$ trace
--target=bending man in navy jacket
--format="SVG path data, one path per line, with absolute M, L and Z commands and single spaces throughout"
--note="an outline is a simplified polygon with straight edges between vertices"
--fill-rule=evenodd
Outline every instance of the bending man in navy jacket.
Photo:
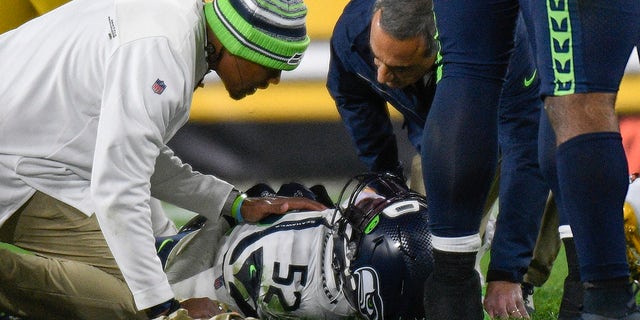
M 360 158 L 372 171 L 389 171 L 401 175 L 403 170 L 399 161 L 396 141 L 386 104 L 390 104 L 402 114 L 409 139 L 418 152 L 425 154 L 421 147 L 423 130 L 435 90 L 436 75 L 433 67 L 439 47 L 434 39 L 435 28 L 430 0 L 395 1 L 385 0 L 352 0 L 346 7 L 335 27 L 331 41 L 331 59 L 327 85 L 345 125 L 355 144 Z M 500 215 L 491 253 L 492 257 L 487 279 L 490 286 L 499 286 L 498 295 L 503 298 L 502 304 L 519 304 L 523 311 L 522 301 L 509 301 L 521 296 L 519 284 L 528 266 L 548 191 L 539 171 L 537 156 L 537 137 L 541 102 L 538 97 L 538 81 L 523 24 L 518 30 L 515 50 L 510 62 L 510 68 L 503 90 L 499 115 L 500 150 L 502 159 L 500 182 Z M 469 176 L 469 185 L 475 185 L 474 176 Z

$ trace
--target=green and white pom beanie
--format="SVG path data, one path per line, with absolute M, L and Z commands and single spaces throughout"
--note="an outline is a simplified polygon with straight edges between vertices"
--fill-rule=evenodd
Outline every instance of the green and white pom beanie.
M 304 53 L 310 42 L 306 30 L 305 21 L 307 10 L 303 0 L 215 0 L 205 4 L 204 9 L 207 22 L 223 45 L 230 53 L 241 57 L 264 66 L 280 70 L 293 70 L 298 66 Z

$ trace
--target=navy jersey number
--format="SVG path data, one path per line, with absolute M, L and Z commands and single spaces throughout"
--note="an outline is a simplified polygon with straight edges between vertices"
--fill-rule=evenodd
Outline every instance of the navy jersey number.
M 308 267 L 303 265 L 289 265 L 288 273 L 286 278 L 279 277 L 280 271 L 280 262 L 274 262 L 274 265 L 272 279 L 274 283 L 287 286 L 292 284 L 297 274 L 299 274 L 299 281 L 302 286 L 306 285 L 308 273 Z M 263 301 L 268 305 L 271 305 L 274 294 L 278 299 L 283 310 L 288 311 L 293 311 L 298 309 L 300 305 L 301 294 L 298 290 L 293 292 L 295 300 L 291 305 L 287 302 L 281 289 L 272 285 L 267 290 Z

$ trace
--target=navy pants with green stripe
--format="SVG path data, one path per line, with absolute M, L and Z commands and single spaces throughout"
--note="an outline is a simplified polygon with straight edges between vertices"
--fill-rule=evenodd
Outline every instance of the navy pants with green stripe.
M 482 1 L 448 0 L 433 0 L 442 52 L 442 74 L 427 123 L 423 141 L 423 170 L 430 211 L 432 231 L 435 236 L 453 238 L 476 234 L 480 216 L 496 160 L 497 148 L 496 118 L 498 102 L 511 51 L 518 13 L 522 4 L 536 57 L 542 88 L 541 97 L 588 92 L 616 92 L 632 49 L 640 38 L 640 3 L 636 0 L 598 0 L 592 1 L 568 0 L 486 0 Z M 624 277 L 628 274 L 622 231 L 622 205 L 627 187 L 627 169 L 619 133 L 600 132 L 577 136 L 555 149 L 551 132 L 541 132 L 541 162 L 553 192 L 560 196 L 561 209 L 572 226 L 580 259 L 582 280 L 590 281 Z M 555 158 L 553 163 L 543 161 Z

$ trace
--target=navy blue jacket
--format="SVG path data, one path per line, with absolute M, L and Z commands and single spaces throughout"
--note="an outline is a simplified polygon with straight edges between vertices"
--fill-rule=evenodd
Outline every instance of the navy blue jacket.
M 396 141 L 386 104 L 387 102 L 404 116 L 404 125 L 411 143 L 419 154 L 424 125 L 435 91 L 435 73 L 427 74 L 421 82 L 401 89 L 389 87 L 376 81 L 376 70 L 369 44 L 369 34 L 374 0 L 352 0 L 346 6 L 334 29 L 331 41 L 331 52 L 327 87 L 336 104 L 340 115 L 357 149 L 359 158 L 373 171 L 396 171 L 399 165 Z M 522 83 L 523 79 L 532 75 L 535 69 L 528 59 L 528 44 L 519 36 L 516 41 L 516 50 L 510 62 L 514 66 L 508 73 L 503 93 L 501 113 L 506 115 L 511 109 L 509 105 L 520 104 L 517 109 L 523 110 L 522 103 L 535 106 L 527 108 L 537 114 L 539 110 L 537 93 L 538 79 L 529 87 L 523 87 Z M 520 24 L 518 32 L 525 32 L 524 25 Z
M 334 29 L 331 41 L 331 57 L 328 76 L 327 87 L 337 106 L 345 125 L 357 148 L 360 159 L 373 171 L 390 171 L 400 173 L 396 142 L 386 103 L 388 102 L 401 112 L 405 119 L 404 125 L 413 146 L 419 151 L 421 142 L 422 131 L 426 120 L 426 116 L 434 94 L 436 80 L 427 75 L 429 85 L 417 84 L 401 89 L 391 88 L 376 81 L 376 70 L 369 44 L 369 28 L 374 0 L 355 0 L 348 3 Z
M 374 61 L 369 44 L 370 25 L 374 0 L 351 0 L 345 8 L 334 29 L 331 41 L 331 54 L 327 85 L 348 132 L 356 146 L 359 158 L 373 171 L 389 171 L 402 174 L 402 168 L 398 159 L 397 145 L 387 107 L 387 102 L 403 115 L 408 138 L 420 154 L 424 126 L 435 92 L 436 81 L 433 74 L 428 74 L 418 83 L 402 89 L 392 88 L 377 82 Z M 505 231 L 496 233 L 492 249 L 492 256 L 497 255 L 500 259 L 492 259 L 487 278 L 493 280 L 521 281 L 529 264 L 548 190 L 540 172 L 537 157 L 537 138 L 542 101 L 539 97 L 539 83 L 523 21 L 520 17 L 513 51 L 500 100 L 498 127 L 498 141 L 501 154 L 500 211 L 498 222 Z

